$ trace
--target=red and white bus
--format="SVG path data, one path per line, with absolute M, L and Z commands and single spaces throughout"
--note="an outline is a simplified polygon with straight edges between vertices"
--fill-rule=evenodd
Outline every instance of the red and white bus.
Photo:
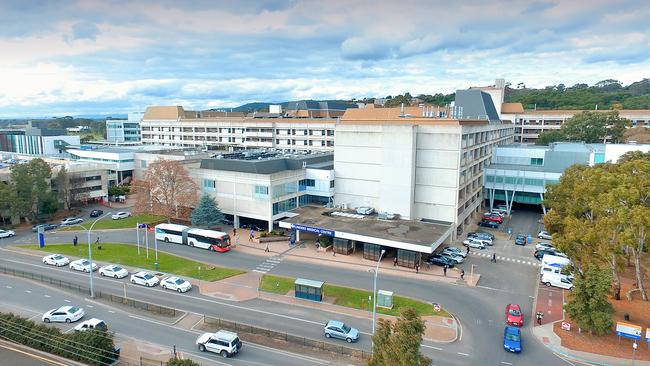
M 155 227 L 155 236 L 156 240 L 172 243 L 182 244 L 218 252 L 226 252 L 230 250 L 230 238 L 227 233 L 218 231 L 193 228 L 184 225 L 170 224 L 160 224 Z

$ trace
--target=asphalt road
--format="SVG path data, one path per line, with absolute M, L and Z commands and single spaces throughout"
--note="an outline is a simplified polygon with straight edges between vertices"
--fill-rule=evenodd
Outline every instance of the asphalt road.
M 16 348 L 12 345 L 0 344 L 0 365 L 5 366 L 65 366 L 63 363 L 28 351 Z
M 482 277 L 478 288 L 436 282 L 418 281 L 397 276 L 379 275 L 378 288 L 427 301 L 440 303 L 456 315 L 463 327 L 461 338 L 453 344 L 423 344 L 423 352 L 432 357 L 436 365 L 556 365 L 565 363 L 535 339 L 530 332 L 534 295 L 537 284 L 538 268 L 532 265 L 501 261 L 495 264 L 490 262 L 489 258 L 472 255 L 463 265 L 468 276 L 471 263 Z M 223 316 L 266 327 L 272 327 L 311 338 L 320 337 L 320 325 L 333 315 L 302 308 L 292 307 L 255 300 L 245 304 L 246 309 L 222 312 Z M 330 283 L 359 288 L 372 289 L 372 273 L 349 269 L 327 267 L 326 263 L 317 265 L 285 260 L 278 264 L 270 273 L 280 275 L 318 279 Z M 159 249 L 217 265 L 252 270 L 266 258 L 233 251 L 218 255 L 206 255 L 205 251 L 172 244 L 159 243 Z M 528 323 L 523 330 L 524 352 L 518 355 L 509 354 L 503 351 L 502 344 L 504 310 L 507 303 L 517 303 L 522 306 Z M 209 299 L 196 300 L 200 295 L 191 294 L 162 296 L 158 289 L 138 291 L 137 296 L 143 299 L 199 313 L 213 314 L 224 306 L 216 307 L 210 304 L 229 304 L 228 302 Z M 532 248 L 515 246 L 510 242 L 498 242 L 490 250 L 501 256 L 528 261 L 532 261 Z M 510 224 L 515 232 L 529 230 L 534 226 L 538 215 L 530 212 L 516 211 Z M 98 234 L 103 242 L 125 242 L 136 243 L 134 231 L 105 231 Z M 75 233 L 48 233 L 46 241 L 54 243 L 70 242 Z M 362 332 L 369 333 L 371 320 L 347 319 Z M 31 232 L 0 243 L 18 242 L 31 243 L 35 237 Z M 368 334 L 356 346 L 369 350 Z M 75 276 L 68 273 L 59 273 L 62 279 L 69 280 Z M 261 317 L 257 311 L 262 309 L 273 314 Z M 98 283 L 99 288 L 116 289 L 105 283 Z M 7 259 L 25 260 L 7 253 Z M 177 296 L 193 296 L 191 302 Z M 129 296 L 136 296 L 133 291 L 129 290 Z M 48 275 L 55 272 L 48 268 Z

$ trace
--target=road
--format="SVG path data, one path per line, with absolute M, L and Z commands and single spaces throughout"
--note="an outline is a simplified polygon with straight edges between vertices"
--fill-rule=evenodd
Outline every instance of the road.
M 537 267 L 523 262 L 531 262 L 533 248 L 513 246 L 509 241 L 497 244 L 486 251 L 495 251 L 499 257 L 516 259 L 512 261 L 501 260 L 495 264 L 490 262 L 489 258 L 472 254 L 464 266 L 468 276 L 470 264 L 475 264 L 475 270 L 482 274 L 480 286 L 475 288 L 438 282 L 418 281 L 402 277 L 379 274 L 378 288 L 391 291 L 403 295 L 441 304 L 456 315 L 463 327 L 461 338 L 453 344 L 424 344 L 423 352 L 434 359 L 436 365 L 524 365 L 533 364 L 541 366 L 564 364 L 561 360 L 534 338 L 530 331 L 534 295 L 538 280 Z M 332 315 L 301 308 L 263 302 L 256 300 L 245 303 L 246 309 L 231 310 L 221 313 L 226 317 L 266 327 L 271 327 L 312 338 L 320 337 L 320 324 Z M 283 260 L 271 270 L 273 274 L 322 280 L 326 282 L 357 288 L 372 289 L 372 274 L 356 270 L 340 268 L 332 269 L 325 264 L 317 265 L 289 260 Z M 224 255 L 206 255 L 205 251 L 172 244 L 159 243 L 158 249 L 218 265 L 249 270 L 256 268 L 266 258 L 240 253 L 234 250 Z M 502 350 L 503 312 L 507 303 L 518 303 L 523 307 L 528 323 L 523 329 L 524 351 L 520 356 L 506 353 Z M 138 291 L 137 296 L 143 299 L 198 313 L 215 313 L 225 305 L 214 307 L 215 299 L 205 299 L 189 302 L 177 296 L 198 296 L 193 294 L 161 296 L 157 289 Z M 104 231 L 99 234 L 104 242 L 120 242 L 135 243 L 135 234 L 131 231 Z M 511 222 L 515 232 L 532 229 L 535 213 L 517 212 Z M 75 234 L 62 232 L 47 234 L 48 243 L 70 242 Z M 26 233 L 11 240 L 3 241 L 0 246 L 11 242 L 32 243 L 33 233 Z M 364 322 L 357 319 L 347 319 L 362 332 L 369 333 L 370 320 Z M 355 346 L 370 349 L 367 335 Z M 57 275 L 66 280 L 77 277 L 65 270 Z M 10 260 L 26 260 L 10 253 L 3 256 Z M 270 316 L 260 317 L 259 309 L 275 314 Z M 99 281 L 98 286 L 116 290 L 105 282 Z M 240 306 L 244 304 L 219 301 L 216 303 Z M 48 268 L 48 274 L 58 272 Z M 134 291 L 129 291 L 129 296 L 134 296 Z M 86 281 L 84 276 L 80 281 Z

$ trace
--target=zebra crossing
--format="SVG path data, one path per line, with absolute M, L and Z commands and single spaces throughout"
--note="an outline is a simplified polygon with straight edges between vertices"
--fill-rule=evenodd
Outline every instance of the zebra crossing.
M 281 263 L 283 259 L 283 255 L 276 255 L 271 257 L 270 257 L 256 267 L 253 271 L 258 273 L 265 274 L 270 271 L 276 266 Z
M 497 261 L 501 261 L 521 264 L 534 266 L 535 267 L 539 267 L 542 265 L 536 261 L 530 261 L 519 259 L 506 257 L 497 255 L 497 257 L 496 255 Z M 488 258 L 492 259 L 492 253 L 473 252 L 472 251 L 470 255 Z

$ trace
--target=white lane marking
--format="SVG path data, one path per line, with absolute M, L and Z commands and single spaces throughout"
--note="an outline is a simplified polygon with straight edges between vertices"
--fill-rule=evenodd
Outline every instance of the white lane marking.
M 46 294 L 43 296 L 46 298 L 51 298 L 51 296 Z
M 85 305 L 89 308 L 93 308 L 95 306 L 91 305 L 87 304 L 89 305 Z
M 465 356 L 469 356 L 469 354 L 461 352 L 457 352 L 457 354 Z
M 71 303 L 71 301 L 66 299 L 64 299 L 65 302 L 70 303 Z
M 429 348 L 434 349 L 440 351 L 444 350 L 443 349 L 438 347 L 426 345 L 422 344 L 421 347 Z
M 513 364 L 509 362 L 501 361 L 501 364 L 508 365 L 513 365 Z
M 251 271 L 253 271 L 253 272 L 265 274 L 267 271 L 262 271 L 255 269 Z
M 112 310 L 108 310 L 109 313 L 114 313 L 116 312 Z
M 32 291 L 30 290 L 25 290 L 26 293 L 32 293 Z
M 6 286 L 7 289 L 11 289 L 14 287 L 7 285 Z

